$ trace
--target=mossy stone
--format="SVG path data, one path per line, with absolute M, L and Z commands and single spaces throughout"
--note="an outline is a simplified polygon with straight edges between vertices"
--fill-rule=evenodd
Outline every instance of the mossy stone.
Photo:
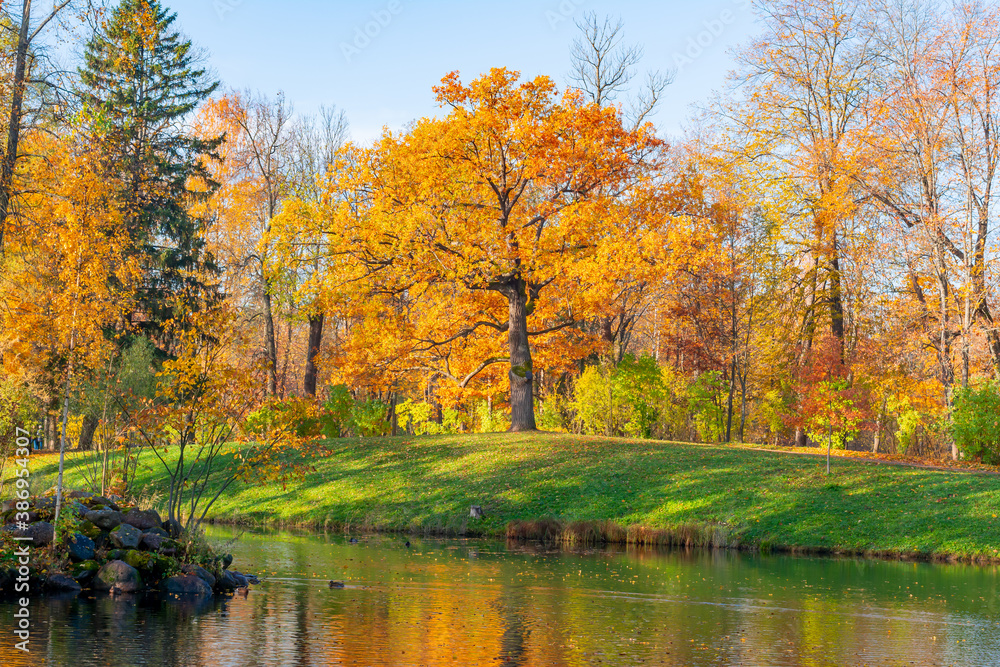
M 153 580 L 159 580 L 179 570 L 179 566 L 174 559 L 151 552 L 144 552 L 136 550 L 129 550 L 123 559 L 126 563 L 136 569 L 147 578 Z
M 101 533 L 101 529 L 99 528 L 89 520 L 84 520 L 79 523 L 78 530 L 79 532 L 93 540 L 96 540 Z
M 104 591 L 115 589 L 122 593 L 139 592 L 143 587 L 143 582 L 140 574 L 137 570 L 121 560 L 114 560 L 104 565 L 98 572 L 94 580 L 95 590 Z

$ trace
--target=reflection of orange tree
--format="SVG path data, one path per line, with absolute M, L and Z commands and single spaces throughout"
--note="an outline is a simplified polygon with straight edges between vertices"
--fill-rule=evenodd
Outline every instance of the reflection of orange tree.
M 168 482 L 167 514 L 169 519 L 184 520 L 188 530 L 200 524 L 213 504 L 237 480 L 283 479 L 299 471 L 305 458 L 292 453 L 307 454 L 316 441 L 312 434 L 301 430 L 305 415 L 292 404 L 272 401 L 261 404 L 263 368 L 248 372 L 235 351 L 247 349 L 247 342 L 240 330 L 234 313 L 222 304 L 203 310 L 185 309 L 184 322 L 178 324 L 176 357 L 163 363 L 155 397 L 133 416 L 135 429 L 151 448 L 166 474 Z

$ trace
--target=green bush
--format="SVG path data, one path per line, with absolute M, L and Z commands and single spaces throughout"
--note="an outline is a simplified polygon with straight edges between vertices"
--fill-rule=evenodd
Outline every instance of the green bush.
M 24 385 L 11 378 L 0 376 L 0 492 L 4 492 L 5 471 L 13 463 L 19 427 L 30 432 L 30 437 L 35 437 L 41 405 L 28 391 Z
M 417 402 L 409 399 L 396 406 L 397 419 L 400 427 L 417 435 L 428 435 L 451 434 L 467 431 L 465 421 L 459 411 L 451 408 L 443 408 L 442 413 L 442 423 L 437 423 L 433 418 L 434 408 L 431 404 L 424 402 Z
M 365 437 L 372 437 L 388 435 L 392 427 L 387 418 L 389 405 L 382 401 L 374 398 L 362 401 L 356 401 L 351 409 L 350 420 L 350 427 L 355 435 Z
M 614 377 L 618 387 L 618 392 L 624 401 L 626 422 L 623 430 L 627 435 L 646 438 L 650 438 L 660 417 L 661 406 L 666 393 L 662 375 L 656 361 L 652 356 L 645 355 L 637 359 L 631 355 L 626 355 L 616 368 Z
M 724 405 L 726 387 L 721 375 L 718 371 L 711 371 L 700 374 L 689 387 L 688 394 L 689 409 L 693 417 L 699 438 L 705 442 L 719 442 L 723 439 L 725 414 Z
M 324 436 L 329 439 L 339 438 L 347 434 L 350 427 L 351 414 L 354 406 L 354 402 L 349 389 L 346 385 L 341 384 L 329 387 L 327 399 L 323 403 L 320 419 L 320 427 Z
M 905 455 L 915 441 L 918 430 L 922 427 L 926 428 L 924 416 L 912 406 L 910 399 L 906 396 L 898 397 L 892 396 L 885 402 L 890 414 L 895 415 L 897 427 L 895 434 L 898 454 Z
M 571 424 L 567 423 L 565 400 L 559 393 L 551 393 L 545 399 L 536 402 L 536 426 L 543 431 L 555 432 L 566 431 Z M 509 428 L 509 422 L 504 414 L 503 420 L 504 426 L 502 430 Z
M 40 402 L 32 396 L 24 385 L 12 379 L 0 377 L 0 444 L 14 444 L 17 427 L 21 427 L 34 433 L 41 407 Z
M 660 417 L 657 426 L 657 437 L 671 439 L 684 439 L 688 438 L 689 400 L 689 381 L 684 375 L 668 365 L 660 367 L 661 382 L 664 388 L 663 396 L 659 406 Z
M 484 400 L 477 402 L 472 410 L 476 426 L 475 431 L 479 433 L 494 433 L 507 431 L 510 427 L 510 421 L 506 411 L 490 407 L 490 403 Z
M 763 393 L 757 412 L 757 423 L 760 429 L 770 436 L 780 436 L 789 430 L 786 419 L 792 412 L 792 398 L 785 389 L 771 389 Z
M 576 414 L 576 420 L 582 432 L 589 435 L 610 434 L 616 426 L 613 407 L 614 401 L 613 393 L 614 389 L 608 369 L 600 366 L 592 366 L 585 369 L 575 383 L 573 392 L 574 398 L 572 406 Z
M 952 435 L 958 448 L 966 457 L 992 464 L 1000 463 L 1000 386 L 995 382 L 986 382 L 979 385 L 958 389 L 955 393 L 952 415 Z
M 660 417 L 661 408 L 666 392 L 662 374 L 655 360 L 647 355 L 637 359 L 629 354 L 616 366 L 593 366 L 586 369 L 577 380 L 574 389 L 574 400 L 572 404 L 582 431 L 588 434 L 623 435 L 635 437 L 651 437 Z

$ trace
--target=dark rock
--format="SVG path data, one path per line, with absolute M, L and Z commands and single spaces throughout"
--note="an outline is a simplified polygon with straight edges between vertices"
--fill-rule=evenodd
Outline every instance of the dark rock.
M 43 496 L 41 497 L 37 497 L 32 500 L 32 505 L 36 510 L 41 509 L 54 509 L 56 504 L 56 498 L 53 496 Z
M 15 537 L 31 538 L 31 545 L 35 547 L 45 546 L 51 543 L 54 538 L 54 530 L 52 524 L 47 522 L 36 522 L 23 529 L 17 529 L 16 524 L 12 531 Z
M 212 595 L 212 589 L 203 579 L 194 574 L 184 574 L 173 576 L 165 579 L 162 585 L 163 590 L 168 594 L 173 595 Z
M 79 561 L 84 561 L 91 560 L 94 556 L 96 547 L 94 541 L 81 533 L 76 533 L 69 538 L 68 545 L 69 555 L 72 560 Z
M 175 540 L 167 538 L 161 540 L 161 545 L 158 552 L 167 556 L 177 556 L 181 551 L 181 544 Z
M 345 586 L 344 582 L 340 581 L 330 581 L 329 583 L 329 587 L 331 588 L 335 588 L 340 589 L 345 588 Z
M 109 549 L 114 548 L 110 538 L 110 533 L 107 531 L 98 531 L 96 537 L 93 537 L 94 542 L 97 549 Z
M 45 589 L 53 591 L 78 591 L 83 590 L 81 586 L 73 577 L 60 573 L 54 573 L 48 575 L 45 581 Z
M 161 525 L 161 519 L 158 513 L 154 510 L 141 510 L 134 508 L 127 511 L 123 519 L 123 522 L 144 531 Z
M 216 578 L 207 570 L 199 565 L 189 564 L 181 567 L 183 573 L 197 576 L 203 580 L 209 587 L 214 588 L 216 584 Z
M 102 530 L 111 531 L 122 523 L 124 517 L 119 511 L 111 509 L 106 509 L 102 510 L 93 510 L 86 513 L 84 518 Z
M 240 584 L 233 574 L 227 570 L 228 571 L 223 571 L 216 581 L 216 589 L 225 592 L 232 591 L 240 587 Z
M 228 573 L 232 575 L 238 587 L 246 587 L 249 583 L 246 577 L 237 571 L 229 570 Z
M 103 506 L 115 511 L 120 511 L 120 506 L 115 502 L 107 498 L 100 496 L 95 496 L 88 498 L 86 503 L 91 507 L 96 507 Z
M 67 505 L 67 509 L 71 510 L 79 517 L 84 517 L 91 510 L 85 505 L 77 501 L 73 501 Z
M 161 528 L 167 532 L 169 537 L 176 539 L 180 536 L 183 531 L 183 528 L 179 522 L 175 519 L 169 519 L 161 523 Z
M 100 564 L 93 560 L 89 560 L 73 564 L 68 567 L 68 573 L 75 579 L 82 584 L 86 584 L 91 581 L 100 568 Z
M 101 534 L 102 530 L 88 520 L 85 519 L 78 524 L 78 531 L 81 533 L 94 540 Z
M 153 534 L 158 535 L 165 538 L 169 538 L 170 537 L 168 532 L 157 526 L 143 531 L 144 534 Z
M 120 560 L 113 560 L 100 568 L 94 581 L 94 589 L 100 591 L 108 591 L 115 587 L 118 592 L 125 593 L 137 592 L 143 589 L 142 579 L 139 573 L 135 568 Z
M 74 490 L 67 493 L 66 497 L 74 499 L 87 498 L 93 497 L 93 493 L 81 490 Z
M 15 510 L 16 506 L 17 500 L 4 500 L 0 505 L 0 512 L 5 513 Z
M 111 541 L 116 546 L 123 549 L 134 549 L 138 547 L 142 534 L 138 529 L 128 524 L 123 523 L 113 530 L 110 534 Z
M 224 554 L 222 557 L 222 565 L 224 570 L 229 568 L 233 561 L 233 554 Z
M 122 549 L 114 549 L 109 551 L 107 556 L 108 560 L 120 560 L 124 558 L 126 551 Z
M 54 510 L 45 509 L 31 514 L 35 517 L 35 521 L 46 521 L 51 523 L 54 522 L 55 516 Z
M 164 538 L 160 535 L 149 533 L 143 533 L 140 542 L 140 548 L 150 551 L 159 551 L 162 545 Z

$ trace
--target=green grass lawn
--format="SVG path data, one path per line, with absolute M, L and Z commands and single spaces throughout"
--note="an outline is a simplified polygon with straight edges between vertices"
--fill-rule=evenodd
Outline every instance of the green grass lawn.
M 1000 475 L 939 471 L 835 459 L 829 478 L 822 458 L 728 447 L 552 434 L 493 434 L 337 440 L 330 443 L 330 455 L 314 461 L 315 470 L 289 485 L 234 483 L 208 513 L 215 520 L 341 528 L 503 535 L 509 522 L 551 518 L 560 521 L 609 521 L 619 525 L 671 530 L 680 527 L 722 528 L 744 546 L 986 559 L 1000 559 Z M 142 457 L 137 482 L 145 494 L 165 494 L 164 475 L 151 453 Z M 53 482 L 58 458 L 50 455 L 36 457 L 33 474 Z M 83 489 L 80 471 L 83 454 L 68 455 L 66 485 Z M 469 506 L 477 503 L 485 509 L 486 519 L 469 521 Z

